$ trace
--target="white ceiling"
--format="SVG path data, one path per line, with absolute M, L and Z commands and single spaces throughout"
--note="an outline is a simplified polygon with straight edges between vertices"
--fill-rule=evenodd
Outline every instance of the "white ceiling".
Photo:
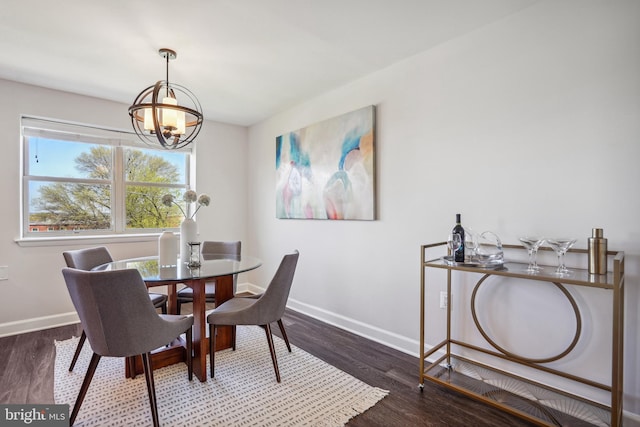
M 0 78 L 53 88 L 118 101 L 130 104 L 142 89 L 165 78 L 165 62 L 156 52 L 163 46 L 177 50 L 178 58 L 170 63 L 169 79 L 190 89 L 199 98 L 206 119 L 242 125 L 251 125 L 306 100 L 413 55 L 524 9 L 539 0 L 194 0 L 187 2 L 160 0 L 4 0 L 0 12 Z

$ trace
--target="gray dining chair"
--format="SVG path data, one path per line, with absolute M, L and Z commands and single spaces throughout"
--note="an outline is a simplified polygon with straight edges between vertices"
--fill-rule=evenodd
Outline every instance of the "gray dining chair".
M 189 381 L 193 378 L 192 359 L 192 333 L 193 317 L 186 316 L 158 314 L 148 297 L 146 285 L 137 269 L 109 271 L 86 271 L 65 267 L 62 271 L 69 293 L 80 319 L 93 353 L 92 357 L 70 417 L 70 426 L 74 423 L 101 357 L 131 357 L 141 355 L 148 391 L 153 425 L 158 427 L 159 421 L 150 352 L 171 342 L 182 334 L 186 334 L 186 358 Z
M 63 256 L 65 260 L 67 267 L 88 271 L 100 265 L 112 262 L 113 258 L 106 247 L 95 247 L 63 252 Z M 155 308 L 160 308 L 163 314 L 167 314 L 167 304 L 168 296 L 160 293 L 147 293 Z M 86 339 L 86 334 L 83 330 L 68 371 L 73 371 L 78 358 Z
M 212 311 L 206 318 L 209 325 L 210 349 L 210 376 L 214 378 L 215 368 L 215 347 L 216 327 L 224 325 L 234 326 L 233 347 L 235 351 L 235 325 L 259 325 L 264 328 L 266 334 L 277 382 L 281 382 L 270 324 L 274 322 L 278 322 L 289 352 L 291 352 L 291 348 L 281 320 L 285 310 L 299 256 L 297 249 L 294 253 L 285 255 L 280 265 L 266 290 L 257 298 L 235 297 L 223 303 Z
M 206 255 L 227 255 L 235 257 L 240 257 L 241 253 L 241 241 L 204 241 L 201 249 L 201 253 L 206 260 Z M 181 314 L 181 304 L 186 303 L 193 303 L 193 289 L 189 287 L 185 287 L 176 293 L 177 307 L 177 313 Z M 205 299 L 206 303 L 215 303 L 215 280 L 205 283 Z M 237 284 L 237 275 L 233 275 L 233 293 L 236 294 Z

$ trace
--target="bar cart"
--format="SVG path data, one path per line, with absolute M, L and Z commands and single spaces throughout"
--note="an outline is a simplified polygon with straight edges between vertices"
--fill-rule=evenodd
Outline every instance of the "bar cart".
M 446 253 L 447 242 L 421 245 L 420 304 L 420 391 L 424 388 L 425 380 L 444 386 L 542 426 L 609 426 L 618 427 L 622 424 L 624 284 L 624 252 L 607 251 L 607 257 L 614 267 L 605 275 L 591 275 L 585 269 L 573 269 L 571 276 L 559 277 L 549 270 L 533 275 L 525 273 L 527 263 L 505 261 L 499 268 L 467 265 L 463 263 L 453 263 L 443 256 L 433 258 L 429 256 L 437 252 Z M 505 278 L 542 281 L 556 286 L 568 300 L 575 314 L 576 330 L 573 339 L 563 352 L 542 358 L 525 357 L 503 348 L 494 341 L 477 320 L 475 302 L 476 292 L 485 280 L 493 276 Z M 609 290 L 612 307 L 611 325 L 611 347 L 606 349 L 606 356 L 611 358 L 610 383 L 606 384 L 596 380 L 561 371 L 549 366 L 549 362 L 561 360 L 572 352 L 581 339 L 589 339 L 582 336 L 582 318 L 579 307 L 569 290 L 572 287 L 593 287 Z M 427 275 L 431 269 L 446 270 L 447 299 L 446 312 L 446 338 L 429 349 L 425 349 L 425 309 L 426 285 L 435 286 L 430 281 L 427 285 Z M 489 346 L 479 346 L 452 336 L 452 290 L 456 285 L 456 278 L 465 273 L 474 273 L 482 276 L 473 289 L 470 307 L 457 307 L 456 316 L 462 310 L 470 310 L 477 329 Z M 594 388 L 608 397 L 609 402 L 596 402 L 513 373 L 486 362 L 487 358 L 500 361 L 499 365 L 512 364 L 526 367 L 531 371 L 559 377 L 587 388 Z M 522 245 L 502 245 L 510 251 L 526 251 Z M 587 251 L 583 249 L 570 249 L 569 253 L 586 256 Z M 473 357 L 468 354 L 477 354 L 483 357 Z M 440 280 L 436 285 L 443 286 Z

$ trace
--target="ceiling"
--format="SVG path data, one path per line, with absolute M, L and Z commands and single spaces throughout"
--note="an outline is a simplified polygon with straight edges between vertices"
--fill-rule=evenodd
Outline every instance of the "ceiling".
M 160 0 L 66 0 L 62 2 L 47 0 L 6 0 L 0 10 L 0 78 L 62 90 L 131 104 L 141 90 L 165 78 L 165 61 L 158 53 L 159 48 L 166 47 L 178 51 L 177 59 L 170 62 L 169 79 L 190 89 L 199 98 L 206 119 L 247 126 L 254 124 L 288 108 L 413 55 L 524 9 L 539 0 L 194 0 L 187 2 Z

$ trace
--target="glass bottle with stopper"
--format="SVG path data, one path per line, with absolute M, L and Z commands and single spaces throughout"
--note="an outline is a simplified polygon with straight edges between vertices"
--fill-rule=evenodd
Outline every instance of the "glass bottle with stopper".
M 188 268 L 198 268 L 201 266 L 200 255 L 200 250 L 201 242 L 188 242 L 189 249 L 190 251 L 189 255 Z

